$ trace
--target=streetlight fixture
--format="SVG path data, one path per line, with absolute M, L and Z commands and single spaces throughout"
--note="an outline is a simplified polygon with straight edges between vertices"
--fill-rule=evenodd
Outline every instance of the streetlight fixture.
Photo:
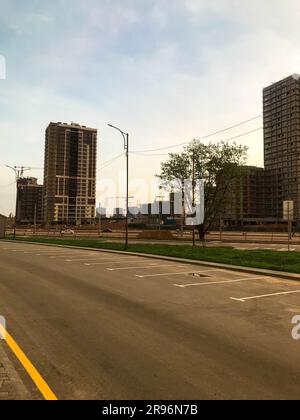
M 128 242 L 129 212 L 129 134 L 124 132 L 119 128 L 111 124 L 108 124 L 108 126 L 120 132 L 123 138 L 124 142 L 124 147 L 126 158 L 126 229 L 125 246 L 126 251 L 128 248 Z

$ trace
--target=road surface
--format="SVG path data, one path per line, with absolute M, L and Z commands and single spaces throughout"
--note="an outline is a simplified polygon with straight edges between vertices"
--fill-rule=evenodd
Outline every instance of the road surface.
M 300 313 L 300 282 L 210 268 L 192 264 L 183 264 L 152 259 L 86 250 L 74 250 L 40 245 L 19 244 L 1 241 L 0 246 L 0 314 L 6 318 L 7 330 L 34 366 L 58 399 L 298 399 L 300 395 L 300 342 L 292 339 L 292 318 Z M 32 399 L 43 399 L 42 394 L 3 339 L 0 344 L 21 378 Z

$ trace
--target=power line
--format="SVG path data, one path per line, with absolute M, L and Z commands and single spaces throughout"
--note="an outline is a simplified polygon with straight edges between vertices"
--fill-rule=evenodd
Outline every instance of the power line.
M 253 133 L 263 130 L 263 127 L 259 127 L 259 128 L 249 131 L 233 137 L 223 140 L 221 141 L 226 142 L 227 142 L 235 140 L 246 136 Z M 150 156 L 168 156 L 169 154 L 170 153 L 164 154 L 149 154 L 141 152 L 130 152 L 133 154 L 138 156 L 142 156 L 146 157 Z M 190 140 L 189 142 L 183 143 L 186 144 L 190 144 L 191 142 Z M 171 146 L 174 147 L 176 146 Z M 200 140 L 199 138 L 198 140 Z
M 109 166 L 117 160 L 123 156 L 124 156 L 124 152 L 122 153 L 119 155 L 118 155 L 111 159 L 103 163 L 100 167 L 100 169 L 102 169 L 108 166 Z
M 214 132 L 202 137 L 201 137 L 196 140 L 203 140 L 208 138 L 225 132 L 235 128 L 239 127 L 257 119 L 262 117 L 262 113 L 261 115 L 254 117 L 237 124 L 231 126 L 221 130 Z M 155 149 L 139 150 L 133 152 L 138 153 L 142 153 L 153 152 L 171 149 L 174 148 L 185 145 L 189 144 L 191 141 L 187 141 L 174 145 Z
M 255 129 L 247 132 L 240 135 L 235 136 L 228 139 L 222 140 L 225 142 L 233 141 L 234 140 L 245 136 L 259 131 L 263 130 L 263 127 L 262 127 Z
M 169 153 L 157 154 L 151 154 L 140 152 L 130 152 L 130 154 L 131 154 L 139 156 L 151 156 L 149 157 L 154 156 L 152 157 L 159 156 L 169 156 Z
M 104 169 L 112 164 L 117 160 L 123 156 L 124 156 L 124 151 L 123 153 L 105 162 L 100 166 L 99 170 L 100 170 Z

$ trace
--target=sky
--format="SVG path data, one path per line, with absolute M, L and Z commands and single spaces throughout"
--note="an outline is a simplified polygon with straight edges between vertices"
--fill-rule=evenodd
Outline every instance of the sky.
M 203 136 L 260 115 L 262 111 L 262 88 L 291 74 L 300 72 L 300 5 L 298 0 L 81 0 L 0 0 L 0 213 L 7 214 L 14 211 L 15 189 L 13 173 L 5 165 L 22 165 L 37 168 L 25 174 L 43 179 L 44 132 L 50 121 L 75 122 L 99 129 L 97 201 L 102 203 L 111 190 L 109 184 L 118 180 L 120 188 L 112 193 L 123 195 L 125 184 L 124 171 L 125 160 L 122 156 L 107 166 L 103 164 L 123 152 L 123 144 L 120 135 L 108 127 L 106 123 L 114 123 L 130 134 L 130 151 L 145 150 L 171 146 Z M 148 184 L 159 171 L 161 161 L 168 157 L 156 155 L 182 150 L 178 147 L 149 155 L 130 155 L 130 175 L 134 185 L 139 178 Z M 249 164 L 263 166 L 263 132 L 258 131 L 235 140 L 249 147 Z M 210 141 L 226 140 L 263 126 L 261 118 L 222 134 L 211 137 Z M 145 191 L 139 191 L 132 185 L 129 190 L 142 201 L 147 199 Z

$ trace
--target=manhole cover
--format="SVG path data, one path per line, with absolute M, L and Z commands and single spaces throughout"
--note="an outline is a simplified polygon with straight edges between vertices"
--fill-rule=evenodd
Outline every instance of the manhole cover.
M 209 276 L 204 274 L 198 273 L 189 273 L 188 275 L 193 277 L 204 278 L 211 277 Z

